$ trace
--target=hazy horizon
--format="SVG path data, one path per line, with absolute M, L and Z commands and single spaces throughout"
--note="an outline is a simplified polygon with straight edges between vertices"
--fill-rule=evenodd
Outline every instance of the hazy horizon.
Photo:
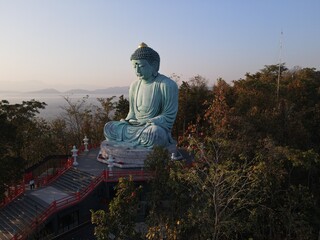
M 86 91 L 94 93 L 98 91 L 104 91 L 108 93 L 108 94 L 112 92 L 112 90 L 116 89 L 117 91 L 114 92 L 119 93 L 120 93 L 124 91 L 127 92 L 129 91 L 129 86 L 125 86 L 121 87 L 116 86 L 114 87 L 96 88 L 97 89 L 90 90 L 82 88 L 66 89 L 59 90 L 54 88 L 45 88 L 34 90 L 21 91 L 17 90 L 8 90 L 0 89 L 0 97 L 2 93 L 3 94 L 13 94 L 17 93 L 26 94 L 33 94 L 31 93 L 40 94 L 47 93 L 51 94 L 72 93 L 78 94 L 85 93 Z M 56 92 L 49 92 L 51 91 L 58 91 Z M 80 93 L 78 92 L 81 91 Z
M 47 104 L 44 109 L 39 109 L 40 113 L 36 115 L 47 120 L 53 120 L 58 117 L 59 117 L 63 110 L 61 107 L 68 105 L 64 97 L 68 97 L 74 104 L 78 100 L 80 100 L 88 94 L 53 94 L 55 93 L 49 94 L 43 94 L 39 93 L 35 94 L 25 93 L 19 93 L 6 94 L 0 93 L 0 100 L 7 100 L 11 104 L 20 104 L 24 101 L 29 101 L 33 99 L 37 101 L 44 102 Z M 118 97 L 123 94 L 127 99 L 127 93 L 122 93 L 107 94 L 96 93 L 88 95 L 88 99 L 86 101 L 88 107 L 90 103 L 97 106 L 101 106 L 97 98 L 105 98 L 115 96 L 114 101 L 117 101 Z
M 140 2 L 128 0 L 119 1 L 87 0 L 72 1 L 56 0 L 43 1 L 39 0 L 0 0 L 0 27 L 1 31 L 0 46 L 0 82 L 2 91 L 34 91 L 50 88 L 65 91 L 72 89 L 81 89 L 92 90 L 111 87 L 128 87 L 136 78 L 130 62 L 130 56 L 141 42 L 145 42 L 159 53 L 161 58 L 160 72 L 168 76 L 178 74 L 183 82 L 197 75 L 203 76 L 211 86 L 220 77 L 229 82 L 243 78 L 247 72 L 255 73 L 267 65 L 285 62 L 288 69 L 295 66 L 319 68 L 320 44 L 319 15 L 320 1 L 316 0 L 300 1 L 296 0 L 244 1 L 179 0 L 147 1 Z

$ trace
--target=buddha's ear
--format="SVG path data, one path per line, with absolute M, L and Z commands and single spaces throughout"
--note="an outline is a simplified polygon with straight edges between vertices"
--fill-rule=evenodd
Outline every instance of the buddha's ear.
M 157 67 L 157 62 L 155 61 L 153 61 L 151 65 L 155 70 Z
M 157 61 L 153 61 L 151 65 L 152 65 L 153 68 L 156 73 L 159 71 L 159 63 Z

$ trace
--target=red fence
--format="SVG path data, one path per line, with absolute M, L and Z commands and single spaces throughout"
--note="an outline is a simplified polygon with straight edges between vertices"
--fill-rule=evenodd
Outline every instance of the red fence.
M 45 210 L 34 219 L 30 225 L 22 231 L 16 234 L 12 239 L 15 240 L 26 239 L 30 233 L 32 233 L 37 227 L 39 223 L 43 223 L 45 221 L 53 214 L 63 209 L 73 205 L 81 201 L 86 197 L 103 181 L 108 182 L 117 182 L 120 178 L 132 176 L 134 181 L 144 181 L 152 178 L 152 173 L 148 171 L 139 170 L 123 171 L 119 170 L 119 171 L 115 170 L 111 171 L 105 170 L 90 183 L 88 187 L 79 192 L 75 193 L 71 196 L 66 197 L 52 202 Z
M 24 193 L 25 189 L 25 185 L 23 181 L 21 181 L 20 184 L 15 185 L 8 188 L 3 199 L 0 203 L 0 208 L 4 207 L 5 206 L 16 198 L 23 193 Z
M 35 180 L 35 185 L 38 187 L 49 184 L 50 183 L 56 179 L 70 168 L 72 167 L 73 160 L 70 158 L 69 158 L 64 165 L 63 168 L 58 169 L 54 174 L 46 175 L 41 177 L 37 177 L 33 180 Z
M 33 175 L 32 171 L 28 172 L 24 174 L 24 180 L 23 180 L 19 183 L 17 185 L 8 187 L 7 192 L 6 190 L 6 195 L 2 201 L 0 201 L 0 209 L 8 204 L 19 196 L 23 193 L 25 192 L 26 186 L 30 184 L 29 183 L 30 180 L 34 180 L 34 183 L 35 187 L 38 187 L 46 185 L 50 183 L 56 179 L 71 167 L 73 162 L 73 158 L 69 158 L 64 160 L 65 162 L 61 165 L 63 166 L 54 172 L 55 173 L 44 175 L 46 176 L 33 176 Z M 88 144 L 87 149 L 89 150 L 93 148 L 96 148 L 100 145 L 96 144 Z M 78 154 L 79 154 L 85 151 L 85 147 L 86 146 L 82 145 L 79 147 Z
M 69 160 L 64 163 L 66 164 L 63 164 L 62 168 L 58 169 L 55 173 L 41 177 L 32 177 L 32 172 L 28 173 L 25 174 L 24 179 L 18 184 L 17 185 L 8 187 L 7 192 L 6 190 L 6 195 L 2 201 L 0 203 L 0 208 L 4 207 L 23 193 L 25 192 L 26 187 L 31 179 L 34 179 L 34 183 L 37 187 L 45 185 L 55 180 L 72 166 L 72 159 L 69 159 Z
M 6 191 L 5 196 L 1 201 L 0 199 L 0 209 L 8 204 L 15 199 L 20 195 L 25 192 L 26 187 L 29 183 L 30 180 L 34 180 L 34 184 L 37 188 L 41 186 L 46 185 L 53 181 L 61 175 L 72 166 L 73 160 L 72 158 L 69 158 L 57 171 L 51 174 L 46 174 L 48 175 L 37 177 L 39 176 L 33 176 L 32 171 L 29 172 L 24 174 L 24 180 L 14 186 L 10 186 Z M 96 144 L 88 144 L 87 149 L 89 150 L 93 148 L 96 148 L 100 145 Z M 78 154 L 79 154 L 85 151 L 85 147 L 86 146 L 82 145 L 79 147 Z

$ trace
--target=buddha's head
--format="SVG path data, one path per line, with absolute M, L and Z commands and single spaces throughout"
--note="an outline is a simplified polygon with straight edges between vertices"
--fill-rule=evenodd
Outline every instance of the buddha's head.
M 157 76 L 159 70 L 160 62 L 160 57 L 158 53 L 154 50 L 146 45 L 145 43 L 141 43 L 136 51 L 132 54 L 130 59 L 135 69 L 136 73 L 139 78 L 147 81 L 153 79 Z

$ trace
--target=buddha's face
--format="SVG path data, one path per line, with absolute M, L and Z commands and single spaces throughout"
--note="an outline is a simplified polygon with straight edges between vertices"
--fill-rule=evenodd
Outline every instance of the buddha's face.
M 147 81 L 150 81 L 154 79 L 154 73 L 155 71 L 154 66 L 151 65 L 147 60 L 141 59 L 139 60 L 132 60 L 132 63 L 135 70 L 135 72 L 139 79 Z

